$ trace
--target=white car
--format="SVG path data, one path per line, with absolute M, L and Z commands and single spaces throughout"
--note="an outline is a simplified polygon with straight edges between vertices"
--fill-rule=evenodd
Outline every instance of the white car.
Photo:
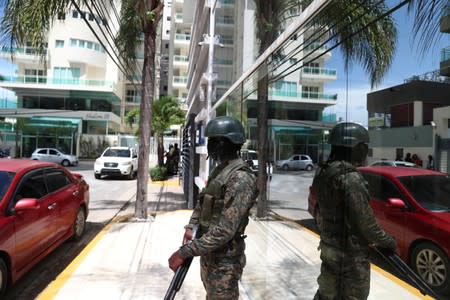
M 375 161 L 368 165 L 371 166 L 387 166 L 406 167 L 413 167 L 420 168 L 420 166 L 411 162 L 401 161 L 383 160 L 377 160 L 379 161 Z
M 96 159 L 94 166 L 94 174 L 96 179 L 100 179 L 102 175 L 122 176 L 126 176 L 128 179 L 132 179 L 136 176 L 138 168 L 138 158 L 137 153 L 135 149 L 130 147 L 108 147 L 104 151 L 100 157 Z
M 276 163 L 276 167 L 283 170 L 293 170 L 297 169 L 310 171 L 313 170 L 314 165 L 312 160 L 308 155 L 300 154 L 295 154 L 285 160 L 278 160 Z
M 36 148 L 29 159 L 50 162 L 51 162 L 63 165 L 65 167 L 78 165 L 79 161 L 77 157 L 74 155 L 67 154 L 55 148 Z

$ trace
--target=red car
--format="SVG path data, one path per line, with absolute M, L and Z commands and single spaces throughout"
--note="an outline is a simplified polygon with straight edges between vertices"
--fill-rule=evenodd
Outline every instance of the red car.
M 4 293 L 7 287 L 15 282 L 37 263 L 62 243 L 70 238 L 77 240 L 81 238 L 84 232 L 88 212 L 89 196 L 89 187 L 81 175 L 72 173 L 62 166 L 52 163 L 31 160 L 9 159 L 0 159 L 0 295 Z
M 357 168 L 367 181 L 371 198 L 370 203 L 376 218 L 381 227 L 396 239 L 398 246 L 397 251 L 404 261 L 408 262 L 413 269 L 437 292 L 448 294 L 450 290 L 450 175 L 439 172 L 417 168 L 382 166 Z M 310 188 L 308 209 L 320 229 L 320 208 L 317 203 L 313 192 Z

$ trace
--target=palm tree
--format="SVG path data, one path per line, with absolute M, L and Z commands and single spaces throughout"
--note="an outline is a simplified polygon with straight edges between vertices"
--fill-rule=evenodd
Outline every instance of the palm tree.
M 152 126 L 151 126 L 154 136 L 157 136 L 158 152 L 158 166 L 163 166 L 164 160 L 164 144 L 163 135 L 164 131 L 168 129 L 172 125 L 178 125 L 184 123 L 185 113 L 181 108 L 181 104 L 180 100 L 171 96 L 164 96 L 159 99 L 153 102 L 153 111 Z M 135 119 L 140 113 L 139 109 L 134 109 L 128 113 L 125 117 L 125 122 L 131 127 Z
M 139 126 L 140 140 L 135 211 L 134 216 L 140 219 L 147 219 L 147 211 L 148 181 L 150 134 L 150 127 L 152 116 L 152 105 L 154 94 L 155 72 L 155 55 L 157 30 L 162 14 L 164 4 L 162 0 L 123 0 L 121 4 L 120 21 L 119 19 L 120 28 L 115 40 L 119 56 L 124 62 L 127 69 L 134 69 L 135 63 L 135 53 L 142 34 L 144 39 L 144 60 L 142 72 L 142 100 L 140 106 L 140 122 Z M 89 6 L 89 2 L 85 0 L 43 0 L 39 1 L 25 0 L 20 1 L 12 0 L 0 0 L 0 6 L 3 10 L 3 17 L 1 21 L 1 40 L 8 42 L 12 46 L 22 46 L 28 43 L 36 49 L 44 61 L 47 38 L 46 34 L 59 14 L 70 12 L 73 8 L 80 10 L 79 5 Z M 104 0 L 103 3 L 97 4 L 106 7 L 114 5 L 114 1 Z

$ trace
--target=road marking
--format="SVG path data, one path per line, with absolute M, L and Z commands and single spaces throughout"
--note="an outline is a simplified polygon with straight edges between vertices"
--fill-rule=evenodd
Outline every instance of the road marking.
M 69 265 L 63 272 L 56 277 L 56 279 L 49 284 L 46 289 L 41 292 L 35 300 L 51 300 L 57 295 L 59 291 L 66 283 L 72 276 L 91 251 L 98 243 L 114 224 L 118 223 L 125 219 L 129 217 L 128 215 L 124 216 L 117 216 L 108 223 L 95 237 Z

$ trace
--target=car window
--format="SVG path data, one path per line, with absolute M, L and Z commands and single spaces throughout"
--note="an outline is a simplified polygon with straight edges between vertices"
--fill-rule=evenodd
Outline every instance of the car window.
M 37 152 L 39 154 L 47 154 L 47 149 L 42 149 Z
M 63 171 L 59 169 L 50 169 L 46 171 L 47 179 L 47 183 L 49 191 L 49 193 L 58 190 L 67 185 L 71 184 L 71 181 L 67 174 Z
M 377 199 L 382 201 L 386 201 L 390 198 L 395 198 L 404 199 L 404 198 L 398 188 L 388 179 L 384 177 L 375 174 L 371 174 L 363 173 L 363 177 L 365 178 L 368 183 L 368 187 L 370 196 Z
M 449 176 L 439 176 L 424 175 L 420 176 L 407 176 L 399 177 L 400 182 L 405 186 L 419 204 L 425 208 L 432 211 L 450 211 L 450 180 Z
M 294 155 L 293 160 L 299 160 L 299 156 L 295 156 Z
M 0 200 L 1 200 L 8 189 L 15 174 L 15 173 L 3 171 L 0 171 Z
M 39 199 L 47 194 L 46 185 L 44 178 L 44 174 L 43 170 L 38 170 L 40 171 L 35 171 L 25 176 L 20 183 L 18 188 L 15 194 L 15 202 L 23 198 L 35 198 Z
M 306 156 L 301 156 L 301 160 L 308 160 L 310 159 Z
M 53 149 L 49 149 L 49 154 L 52 155 L 58 155 L 58 152 L 57 151 Z
M 130 150 L 126 149 L 128 150 L 118 150 L 118 155 L 116 156 L 123 157 L 130 157 Z

